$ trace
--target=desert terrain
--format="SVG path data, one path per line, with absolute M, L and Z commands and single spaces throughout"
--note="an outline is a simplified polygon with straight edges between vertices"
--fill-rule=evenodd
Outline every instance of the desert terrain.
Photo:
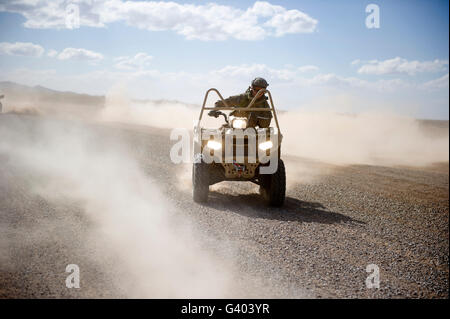
M 170 129 L 136 123 L 112 121 L 94 121 L 91 116 L 60 117 L 28 107 L 9 109 L 5 98 L 5 113 L 0 115 L 0 298 L 217 298 L 448 298 L 449 272 L 449 162 L 444 160 L 416 165 L 405 163 L 342 163 L 284 152 L 288 182 L 285 206 L 281 208 L 266 207 L 259 198 L 257 186 L 252 184 L 223 182 L 212 186 L 208 203 L 202 205 L 192 202 L 191 163 L 174 164 L 169 157 L 171 146 Z M 448 121 L 420 121 L 418 125 L 426 137 L 448 139 Z M 68 264 L 78 264 L 81 276 L 79 289 L 65 287 Z M 372 263 L 379 267 L 380 288 L 366 288 L 366 279 L 369 275 L 365 268 Z M 103 98 L 77 97 L 74 103 L 103 104 Z

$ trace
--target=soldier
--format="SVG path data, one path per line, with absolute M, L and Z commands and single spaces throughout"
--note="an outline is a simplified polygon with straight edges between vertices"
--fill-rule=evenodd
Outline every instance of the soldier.
M 233 106 L 243 108 L 247 107 L 250 103 L 253 98 L 257 93 L 261 89 L 266 89 L 269 85 L 265 79 L 258 77 L 251 82 L 251 86 L 246 90 L 246 92 L 238 95 L 232 96 L 226 99 L 225 100 L 228 106 Z M 230 113 L 231 116 L 242 117 L 246 117 L 248 120 L 248 126 L 253 127 L 258 126 L 262 128 L 266 128 L 270 126 L 272 116 L 271 112 L 245 111 L 236 110 Z M 268 97 L 264 94 L 258 98 L 252 106 L 252 108 L 270 108 L 270 107 L 267 101 Z M 220 100 L 215 103 L 215 107 L 222 107 L 226 105 Z M 213 116 L 214 110 L 209 112 L 209 115 Z
M 1 100 L 0 103 L 0 113 L 2 113 L 2 105 Z M 4 95 L 0 95 L 0 100 L 2 99 L 4 98 Z

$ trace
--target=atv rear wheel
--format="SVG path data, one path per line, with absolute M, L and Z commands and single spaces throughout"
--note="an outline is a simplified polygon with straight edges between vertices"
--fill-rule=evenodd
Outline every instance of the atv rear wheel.
M 264 199 L 270 206 L 281 207 L 284 203 L 285 199 L 286 183 L 286 179 L 284 162 L 279 158 L 277 171 L 273 174 L 266 174 L 260 176 L 260 194 Z
M 192 176 L 193 188 L 193 200 L 199 203 L 206 202 L 208 198 L 209 190 L 209 173 L 208 166 L 203 161 L 199 163 L 194 163 L 193 166 Z

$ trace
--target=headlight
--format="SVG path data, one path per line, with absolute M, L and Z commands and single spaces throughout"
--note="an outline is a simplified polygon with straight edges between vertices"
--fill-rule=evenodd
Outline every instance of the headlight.
M 259 144 L 259 148 L 263 151 L 265 151 L 273 147 L 273 145 L 272 141 L 265 141 L 267 142 L 263 142 Z
M 218 150 L 221 149 L 222 145 L 221 143 L 213 140 L 209 140 L 207 143 L 207 147 L 214 150 Z
M 232 121 L 232 127 L 238 129 L 245 129 L 247 126 L 247 119 L 243 118 L 234 118 Z

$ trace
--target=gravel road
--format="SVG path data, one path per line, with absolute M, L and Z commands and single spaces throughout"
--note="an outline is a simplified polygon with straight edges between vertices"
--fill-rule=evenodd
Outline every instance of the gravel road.
M 288 184 L 286 202 L 284 208 L 268 208 L 259 199 L 256 186 L 248 183 L 222 183 L 211 187 L 210 200 L 205 206 L 194 203 L 191 196 L 190 164 L 172 164 L 169 158 L 170 147 L 169 130 L 121 124 L 103 124 L 85 123 L 23 115 L 6 114 L 0 116 L 0 200 L 0 298 L 79 298 L 130 297 L 130 287 L 141 281 L 129 275 L 130 269 L 117 265 L 123 256 L 118 250 L 110 249 L 110 243 L 97 232 L 98 220 L 85 213 L 86 207 L 81 200 L 36 191 L 36 185 L 47 185 L 48 181 L 56 178 L 53 173 L 23 163 L 23 158 L 33 162 L 32 153 L 12 151 L 4 140 L 16 135 L 17 149 L 30 147 L 46 150 L 46 143 L 39 127 L 44 123 L 56 123 L 68 131 L 73 125 L 88 135 L 88 147 L 99 148 L 117 147 L 136 163 L 145 176 L 153 181 L 171 206 L 169 222 L 177 223 L 177 216 L 189 222 L 191 231 L 200 243 L 200 250 L 214 257 L 219 266 L 232 264 L 231 283 L 221 297 L 339 298 L 448 298 L 449 278 L 449 162 L 425 167 L 391 167 L 360 165 L 333 165 L 297 157 L 285 156 Z M 65 288 L 66 266 L 75 261 L 82 273 L 80 290 Z M 367 268 L 370 263 L 379 267 L 380 288 L 366 288 Z M 149 294 L 139 293 L 139 297 L 172 297 L 167 294 L 153 291 Z M 131 207 L 127 213 L 132 221 L 134 211 Z M 165 243 L 161 242 L 159 247 L 163 251 Z M 71 143 L 61 138 L 60 143 Z M 87 180 L 94 177 L 86 173 Z

